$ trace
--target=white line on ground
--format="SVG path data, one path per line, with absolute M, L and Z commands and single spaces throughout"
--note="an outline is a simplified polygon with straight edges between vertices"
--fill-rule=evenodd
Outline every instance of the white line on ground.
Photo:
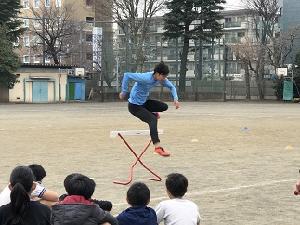
M 283 180 L 277 180 L 261 182 L 255 184 L 245 185 L 241 185 L 229 188 L 219 189 L 215 190 L 211 190 L 196 192 L 190 192 L 185 195 L 189 197 L 190 197 L 203 195 L 215 193 L 231 192 L 236 191 L 247 188 L 263 187 L 266 186 L 279 183 L 292 182 L 296 182 L 296 179 L 287 179 Z M 155 198 L 151 198 L 151 202 L 158 201 L 160 201 L 168 199 L 168 197 L 157 197 Z M 124 202 L 120 203 L 112 204 L 115 206 L 121 206 L 128 205 L 127 203 Z

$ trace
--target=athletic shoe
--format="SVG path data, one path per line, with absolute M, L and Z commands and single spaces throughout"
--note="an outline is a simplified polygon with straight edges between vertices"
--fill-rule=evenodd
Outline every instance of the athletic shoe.
M 157 117 L 158 120 L 160 118 L 160 114 L 157 112 L 153 112 L 152 114 Z
M 170 156 L 170 153 L 162 148 L 163 147 L 155 147 L 154 153 L 158 154 L 164 157 L 166 157 Z

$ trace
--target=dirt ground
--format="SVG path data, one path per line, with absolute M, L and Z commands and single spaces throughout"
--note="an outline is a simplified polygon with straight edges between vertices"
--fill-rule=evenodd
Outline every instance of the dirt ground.
M 299 135 L 300 125 L 300 104 L 259 103 L 210 103 L 206 102 L 192 103 L 183 102 L 180 110 L 176 110 L 171 103 L 168 111 L 160 115 L 159 128 L 164 130 L 161 140 L 164 145 L 172 154 L 168 159 L 154 154 L 152 145 L 142 158 L 145 164 L 163 177 L 163 182 L 149 181 L 150 175 L 140 164 L 135 169 L 134 180 L 146 182 L 151 191 L 151 206 L 155 206 L 160 201 L 166 199 L 164 187 L 164 177 L 171 172 L 180 172 L 187 176 L 190 184 L 187 197 L 199 205 L 203 225 L 296 225 L 300 224 L 300 197 L 293 196 L 293 186 L 299 177 L 300 151 Z M 69 173 L 80 172 L 94 178 L 97 184 L 94 197 L 113 201 L 113 214 L 117 214 L 127 207 L 125 196 L 128 186 L 116 185 L 111 182 L 116 179 L 127 180 L 129 166 L 135 159 L 119 138 L 112 139 L 109 135 L 112 130 L 147 129 L 147 125 L 139 121 L 128 113 L 126 103 L 80 103 L 78 104 L 42 104 L 30 105 L 14 104 L 0 105 L 0 156 L 1 160 L 0 187 L 4 187 L 8 180 L 10 172 L 16 165 L 35 163 L 41 164 L 47 169 L 47 176 L 44 182 L 47 188 L 63 193 L 63 180 Z M 128 141 L 136 151 L 141 151 L 148 140 L 148 136 L 128 137 Z

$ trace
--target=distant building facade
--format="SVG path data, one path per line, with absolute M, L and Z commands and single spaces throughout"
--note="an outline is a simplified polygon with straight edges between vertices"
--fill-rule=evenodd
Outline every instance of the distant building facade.
M 220 80 L 224 75 L 224 60 L 223 58 L 225 45 L 230 45 L 239 43 L 243 37 L 249 37 L 253 39 L 255 34 L 254 29 L 254 23 L 249 11 L 245 9 L 239 10 L 230 10 L 221 12 L 224 18 L 219 22 L 224 25 L 224 34 L 222 38 L 214 40 L 214 44 L 208 43 L 202 43 L 202 59 L 199 59 L 199 41 L 190 40 L 190 50 L 188 55 L 187 72 L 187 78 L 192 78 L 199 73 L 198 67 L 199 63 L 199 60 L 202 60 L 202 79 L 209 79 Z M 152 70 L 155 64 L 162 60 L 168 64 L 170 68 L 170 77 L 178 77 L 180 62 L 180 56 L 183 43 L 179 37 L 177 44 L 176 40 L 166 41 L 163 40 L 163 17 L 153 17 L 151 22 L 145 45 L 146 53 L 145 70 Z M 116 33 L 117 51 L 116 55 L 119 57 L 119 70 L 121 73 L 131 69 L 130 64 L 126 63 L 126 46 L 126 39 L 124 34 L 119 27 Z M 227 76 L 236 80 L 243 80 L 243 71 L 239 62 L 230 50 L 228 53 L 227 72 Z
M 71 38 L 71 43 L 65 43 L 66 50 L 59 55 L 59 64 L 78 65 L 85 68 L 87 72 L 93 72 L 93 56 L 94 52 L 93 45 L 93 27 L 101 27 L 103 31 L 102 35 L 103 46 L 107 47 L 103 54 L 102 61 L 103 69 L 108 73 L 112 73 L 113 69 L 113 59 L 112 54 L 113 50 L 112 39 L 112 31 L 111 14 L 108 2 L 107 0 L 28 0 L 21 0 L 22 7 L 20 13 L 20 18 L 23 23 L 24 33 L 16 45 L 19 45 L 18 53 L 20 58 L 20 63 L 36 64 L 43 63 L 54 64 L 53 60 L 50 55 L 43 54 L 43 45 L 37 35 L 34 34 L 32 27 L 35 26 L 39 26 L 39 29 L 43 29 L 32 13 L 32 9 L 47 8 L 45 9 L 52 7 L 60 9 L 66 6 L 70 6 L 72 13 L 72 19 L 75 24 L 76 29 Z M 44 35 L 48 35 L 46 31 Z
M 298 28 L 296 34 L 295 32 L 295 37 L 293 50 L 289 57 L 287 59 L 287 63 L 291 64 L 294 62 L 296 54 L 300 52 L 300 5 L 300 1 L 298 0 L 282 0 L 281 16 L 280 21 L 280 29 L 284 32 L 286 32 L 293 29 Z

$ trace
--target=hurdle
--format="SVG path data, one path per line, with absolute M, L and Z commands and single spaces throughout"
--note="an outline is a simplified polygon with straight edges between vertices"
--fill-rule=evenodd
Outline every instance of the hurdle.
M 132 182 L 133 178 L 133 171 L 138 162 L 148 171 L 153 175 L 153 178 L 148 178 L 151 180 L 157 181 L 161 181 L 162 180 L 160 176 L 151 170 L 141 159 L 141 158 L 145 152 L 146 152 L 149 147 L 151 143 L 151 139 L 145 147 L 141 152 L 139 155 L 135 152 L 125 139 L 123 136 L 137 136 L 150 135 L 150 131 L 148 130 L 128 130 L 122 131 L 118 130 L 120 131 L 111 131 L 110 133 L 110 137 L 113 138 L 120 137 L 123 141 L 126 146 L 132 153 L 135 157 L 135 160 L 131 165 L 129 169 L 129 175 L 127 180 L 125 181 L 114 181 L 112 182 L 116 184 L 127 185 Z M 159 129 L 158 130 L 158 134 L 163 134 L 163 130 Z

